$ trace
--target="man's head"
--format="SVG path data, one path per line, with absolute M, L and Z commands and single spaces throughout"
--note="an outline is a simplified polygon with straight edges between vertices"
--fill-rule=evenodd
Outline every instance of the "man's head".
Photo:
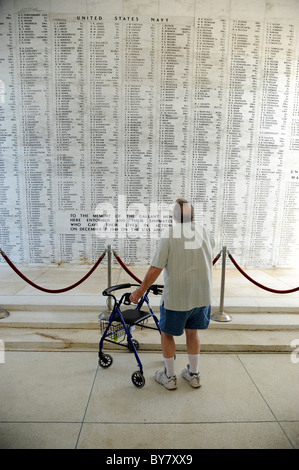
M 174 220 L 178 223 L 192 222 L 194 219 L 194 209 L 191 203 L 186 200 L 187 199 L 181 198 L 179 198 L 175 201 L 173 213 Z

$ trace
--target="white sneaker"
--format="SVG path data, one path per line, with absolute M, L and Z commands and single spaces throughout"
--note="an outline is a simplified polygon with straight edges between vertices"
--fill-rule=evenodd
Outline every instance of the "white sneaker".
M 175 375 L 169 378 L 168 377 L 165 371 L 156 371 L 154 378 L 158 383 L 163 385 L 166 389 L 171 390 L 172 390 L 177 388 L 177 380 Z
M 193 388 L 197 388 L 201 387 L 200 380 L 200 374 L 198 373 L 190 373 L 189 370 L 189 364 L 186 369 L 183 369 L 182 373 L 182 377 L 188 381 Z

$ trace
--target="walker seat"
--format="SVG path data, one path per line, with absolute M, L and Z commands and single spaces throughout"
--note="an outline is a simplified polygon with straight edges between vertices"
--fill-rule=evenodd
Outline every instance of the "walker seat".
M 122 315 L 124 320 L 126 324 L 130 325 L 134 325 L 146 320 L 150 317 L 151 317 L 151 313 L 142 310 L 132 309 L 127 309 L 122 312 Z M 121 321 L 119 316 L 117 314 L 115 317 L 115 321 Z

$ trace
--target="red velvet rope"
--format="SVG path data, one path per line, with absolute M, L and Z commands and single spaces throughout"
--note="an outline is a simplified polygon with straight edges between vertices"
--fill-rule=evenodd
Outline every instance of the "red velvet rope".
M 221 252 L 222 254 L 221 250 L 215 258 L 214 257 L 213 263 L 213 267 L 215 265 L 221 256 Z
M 257 286 L 263 289 L 273 293 L 282 294 L 292 293 L 298 291 L 299 289 L 299 287 L 294 288 L 292 289 L 282 290 L 278 290 L 267 287 L 261 284 L 254 280 L 247 274 L 243 271 L 234 259 L 230 253 L 227 254 L 234 265 L 244 277 Z
M 22 279 L 35 288 L 44 292 L 49 293 L 62 293 L 72 289 L 76 287 L 86 280 L 94 271 L 96 269 L 103 259 L 106 253 L 106 251 L 103 252 L 103 253 L 92 268 L 90 270 L 82 279 L 78 281 L 74 284 L 68 287 L 60 289 L 55 290 L 49 289 L 39 286 L 30 280 L 22 273 L 14 265 L 7 256 L 2 250 L 0 250 L 1 254 L 6 261 L 9 265 Z
M 114 250 L 113 253 L 116 259 L 121 266 L 134 280 L 140 284 L 143 282 L 133 274 L 127 267 L 116 253 Z

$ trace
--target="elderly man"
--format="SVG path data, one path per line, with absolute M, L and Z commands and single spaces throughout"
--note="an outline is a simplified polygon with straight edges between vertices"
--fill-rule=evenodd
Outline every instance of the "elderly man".
M 146 291 L 156 280 L 164 268 L 164 288 L 160 308 L 160 323 L 162 351 L 166 370 L 156 372 L 155 380 L 169 390 L 177 389 L 177 381 L 174 364 L 175 350 L 175 343 L 174 336 L 181 336 L 185 330 L 187 351 L 189 362 L 186 369 L 182 370 L 182 376 L 195 388 L 200 387 L 200 375 L 198 370 L 200 350 L 200 342 L 198 330 L 208 328 L 210 320 L 212 289 L 212 266 L 214 242 L 209 233 L 204 227 L 195 225 L 193 206 L 186 200 L 181 198 L 176 201 L 173 214 L 175 225 L 163 232 L 155 256 L 141 285 L 131 294 L 130 299 L 133 303 L 138 303 L 138 301 Z

